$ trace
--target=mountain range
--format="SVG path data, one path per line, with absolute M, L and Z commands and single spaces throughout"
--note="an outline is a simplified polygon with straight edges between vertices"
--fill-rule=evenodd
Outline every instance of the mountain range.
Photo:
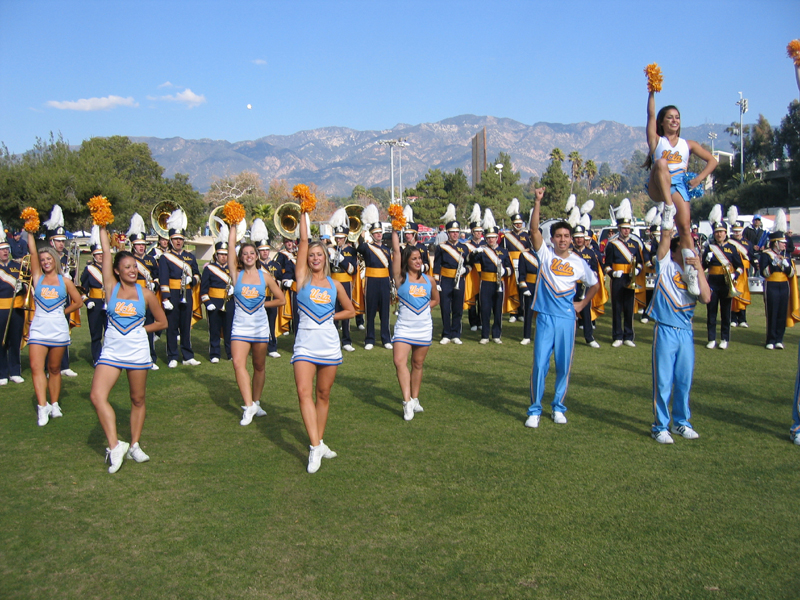
M 646 152 L 644 127 L 633 127 L 611 121 L 592 123 L 561 124 L 541 122 L 529 126 L 512 119 L 486 116 L 462 115 L 437 122 L 414 125 L 400 124 L 388 130 L 360 131 L 343 127 L 327 127 L 298 132 L 291 135 L 270 135 L 250 141 L 229 142 L 225 140 L 137 137 L 133 141 L 147 143 L 155 160 L 165 169 L 165 177 L 184 172 L 196 189 L 204 193 L 215 179 L 245 171 L 257 172 L 266 186 L 274 179 L 286 179 L 290 185 L 313 182 L 328 195 L 349 196 L 355 185 L 390 187 L 389 148 L 376 143 L 384 139 L 407 138 L 408 146 L 402 149 L 402 186 L 412 187 L 432 167 L 449 173 L 460 167 L 471 181 L 471 139 L 485 127 L 487 134 L 487 160 L 491 161 L 501 152 L 509 152 L 515 170 L 521 172 L 523 182 L 531 176 L 540 176 L 549 164 L 551 151 L 558 146 L 566 155 L 577 149 L 584 161 L 592 158 L 598 166 L 607 161 L 613 171 L 620 171 L 624 160 L 629 160 L 636 149 Z M 725 125 L 709 124 L 683 128 L 682 137 L 707 143 L 709 131 L 717 134 L 715 149 L 730 151 L 731 137 L 725 131 Z M 399 155 L 395 150 L 395 185 L 399 187 Z

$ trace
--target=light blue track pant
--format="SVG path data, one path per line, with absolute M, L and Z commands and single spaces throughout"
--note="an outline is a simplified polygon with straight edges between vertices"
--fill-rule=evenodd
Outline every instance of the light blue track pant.
M 800 432 L 800 345 L 798 351 L 798 369 L 796 378 L 796 382 L 794 394 L 792 414 L 793 418 L 793 424 L 790 432 L 793 434 Z
M 652 428 L 653 433 L 668 430 L 670 420 L 669 403 L 672 395 L 672 413 L 673 423 L 676 427 L 683 425 L 691 427 L 689 401 L 694 365 L 694 348 L 692 331 L 673 327 L 656 323 L 654 330 L 654 340 L 652 348 L 653 401 L 654 422 Z
M 563 403 L 567 390 L 573 354 L 576 323 L 575 318 L 561 318 L 539 312 L 536 317 L 536 326 L 534 340 L 534 354 L 530 390 L 531 403 L 527 412 L 528 416 L 542 414 L 542 402 L 545 386 L 545 381 L 549 368 L 551 356 L 555 356 L 556 377 L 554 398 L 551 407 L 554 412 L 566 412 L 567 409 Z

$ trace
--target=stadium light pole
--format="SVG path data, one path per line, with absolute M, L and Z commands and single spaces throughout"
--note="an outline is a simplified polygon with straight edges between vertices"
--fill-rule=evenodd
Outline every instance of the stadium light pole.
M 502 172 L 504 167 L 503 163 L 498 163 L 496 164 L 495 165 L 495 170 L 498 175 L 499 175 L 500 179 L 500 183 L 502 183 Z
M 714 144 L 715 138 L 716 140 L 718 136 L 717 134 L 713 132 L 708 132 L 708 137 L 711 141 L 711 145 L 712 155 L 714 152 Z
M 403 205 L 403 197 L 402 174 L 402 148 L 408 146 L 407 139 L 409 138 L 398 138 L 397 143 L 398 150 L 399 168 L 399 180 L 400 200 L 400 204 Z
M 399 139 L 395 140 L 391 139 L 389 140 L 379 140 L 378 143 L 380 145 L 388 145 L 390 148 L 390 171 L 391 199 L 391 203 L 395 203 L 394 188 L 394 164 L 393 155 L 394 147 L 400 144 L 406 145 Z
M 743 160 L 744 156 L 743 149 L 743 140 L 744 136 L 743 125 L 743 115 L 748 111 L 748 100 L 742 96 L 742 92 L 738 92 L 740 97 L 739 101 L 735 104 L 739 106 L 740 118 L 739 130 L 740 136 L 740 186 L 744 184 L 744 171 Z

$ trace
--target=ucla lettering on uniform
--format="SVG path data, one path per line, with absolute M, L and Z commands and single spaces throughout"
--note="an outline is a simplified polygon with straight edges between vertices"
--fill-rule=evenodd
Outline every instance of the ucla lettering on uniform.
M 129 302 L 120 301 L 116 303 L 114 312 L 120 316 L 131 317 L 136 316 L 136 308 L 133 304 Z
M 551 269 L 554 275 L 561 276 L 572 276 L 574 273 L 573 268 L 569 262 L 562 261 L 558 258 L 553 258 L 551 265 Z
M 256 298 L 259 293 L 257 288 L 245 285 L 242 285 L 242 295 L 246 298 Z
M 310 298 L 314 303 L 319 304 L 327 304 L 331 302 L 331 298 L 328 292 L 324 290 L 317 288 L 313 288 L 310 293 Z
M 409 286 L 409 295 L 418 298 L 426 297 L 427 293 L 424 286 L 414 285 L 413 284 Z
M 662 154 L 662 158 L 666 159 L 668 163 L 673 164 L 679 164 L 683 162 L 682 156 L 679 152 L 675 151 L 664 150 Z
M 41 294 L 41 298 L 49 300 L 58 298 L 58 289 L 46 286 L 42 288 Z
M 672 278 L 674 283 L 677 288 L 682 290 L 686 290 L 687 288 L 686 284 L 683 281 L 681 274 L 676 272 L 673 276 Z

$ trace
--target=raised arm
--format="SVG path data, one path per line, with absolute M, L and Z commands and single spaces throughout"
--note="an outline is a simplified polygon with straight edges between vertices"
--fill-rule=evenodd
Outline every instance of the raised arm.
M 229 226 L 228 245 L 228 251 L 229 255 L 228 264 L 231 281 L 235 284 L 238 276 L 238 258 L 235 252 L 237 229 L 236 225 Z
M 534 189 L 535 192 L 534 207 L 530 223 L 530 235 L 532 246 L 535 251 L 539 251 L 543 243 L 543 236 L 539 229 L 540 221 L 540 206 L 545 190 L 543 187 Z
M 100 243 L 104 257 L 102 265 L 103 286 L 104 286 L 106 299 L 111 298 L 116 281 L 114 274 L 112 256 L 110 250 L 110 242 L 107 230 L 105 226 L 100 226 L 99 231 Z
M 655 92 L 650 92 L 648 96 L 647 111 L 646 137 L 650 156 L 654 152 L 658 142 L 656 115 L 655 106 Z
M 694 179 L 689 182 L 689 186 L 692 190 L 699 185 L 714 171 L 718 164 L 718 162 L 711 154 L 711 153 L 695 141 L 689 140 L 688 143 L 690 150 L 690 152 L 706 162 L 705 168 Z
M 661 235 L 658 246 L 657 251 L 657 259 L 660 261 L 667 256 L 670 252 L 670 248 L 671 242 L 673 235 L 673 229 L 665 229 L 661 228 Z
M 305 214 L 301 214 L 301 218 L 298 227 L 300 233 L 295 271 L 295 281 L 300 282 L 304 281 L 306 276 L 306 272 L 308 269 L 308 258 L 309 234 L 305 219 L 306 218 Z
M 398 231 L 393 229 L 392 234 L 392 251 L 394 258 L 391 264 L 392 266 L 392 277 L 397 287 L 401 286 L 401 264 L 402 262 Z
M 35 237 L 33 236 L 26 230 L 24 233 L 26 237 L 26 242 L 28 246 L 30 255 L 31 279 L 31 283 L 35 286 L 35 282 L 38 280 L 42 273 L 40 261 L 39 262 L 38 249 Z

